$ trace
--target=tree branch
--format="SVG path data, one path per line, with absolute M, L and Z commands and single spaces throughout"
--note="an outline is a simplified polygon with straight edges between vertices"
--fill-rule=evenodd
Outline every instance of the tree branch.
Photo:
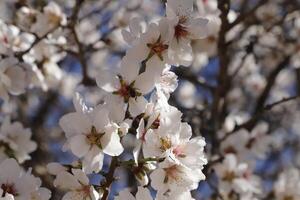
M 115 179 L 114 176 L 115 171 L 119 165 L 118 164 L 118 158 L 116 157 L 112 157 L 112 158 L 108 173 L 105 176 L 105 180 L 103 184 L 101 184 L 101 187 L 104 191 L 103 195 L 101 199 L 102 200 L 107 200 L 109 196 L 110 187 Z

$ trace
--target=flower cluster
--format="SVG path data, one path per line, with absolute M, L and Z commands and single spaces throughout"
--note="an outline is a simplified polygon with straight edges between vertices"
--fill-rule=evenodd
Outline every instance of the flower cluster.
M 97 78 L 97 85 L 106 92 L 103 103 L 92 108 L 86 106 L 79 94 L 75 95 L 73 102 L 76 112 L 64 115 L 60 120 L 60 125 L 64 132 L 67 139 L 64 149 L 69 150 L 79 159 L 81 169 L 73 169 L 69 172 L 62 169 L 63 172 L 53 172 L 56 177 L 55 185 L 70 190 L 65 197 L 75 195 L 72 191 L 81 191 L 79 200 L 87 196 L 91 199 L 99 199 L 105 189 L 99 184 L 97 194 L 90 189 L 94 186 L 89 186 L 84 174 L 98 173 L 102 170 L 105 154 L 114 157 L 121 155 L 124 149 L 121 141 L 128 135 L 136 135 L 136 143 L 132 160 L 124 161 L 118 159 L 119 165 L 126 165 L 131 167 L 132 171 L 142 186 L 149 185 L 149 180 L 148 176 L 150 173 L 151 185 L 157 192 L 157 199 L 191 199 L 190 191 L 196 189 L 200 181 L 206 179 L 202 171 L 203 167 L 207 162 L 204 153 L 205 140 L 200 136 L 192 138 L 192 131 L 190 125 L 181 121 L 182 113 L 174 107 L 168 104 L 169 95 L 177 86 L 176 75 L 170 71 L 170 65 L 190 65 L 193 58 L 191 47 L 191 40 L 205 37 L 208 20 L 204 18 L 196 18 L 192 15 L 193 7 L 193 1 L 169 0 L 166 5 L 167 15 L 156 23 L 150 23 L 143 31 L 141 19 L 133 18 L 130 22 L 129 30 L 123 30 L 122 34 L 127 43 L 131 46 L 122 59 L 119 66 L 116 70 L 104 69 L 99 72 Z M 146 195 L 151 198 L 149 192 L 144 188 L 140 188 L 136 198 L 145 199 L 140 195 Z M 121 192 L 117 199 L 127 199 L 127 192 Z M 72 183 L 62 182 L 67 175 Z
M 197 199 L 214 200 L 296 200 L 300 198 L 300 153 L 299 115 L 300 75 L 300 24 L 299 3 L 295 0 L 259 0 L 255 1 L 239 0 L 124 0 L 120 1 L 56 0 L 0 0 L 0 200 L 47 200 L 51 198 L 67 200 L 193 200 Z

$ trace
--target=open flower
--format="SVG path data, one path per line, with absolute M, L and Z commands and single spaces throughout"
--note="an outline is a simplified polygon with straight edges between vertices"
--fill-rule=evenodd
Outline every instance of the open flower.
M 260 181 L 257 176 L 255 176 L 249 167 L 247 163 L 239 163 L 236 156 L 233 154 L 227 154 L 223 162 L 215 166 L 215 170 L 219 178 L 220 176 L 219 183 L 220 193 L 225 196 L 229 196 L 233 192 L 238 194 L 242 197 L 245 196 L 254 198 L 258 194 L 260 193 Z
M 195 168 L 202 169 L 207 162 L 203 152 L 204 150 L 205 142 L 202 137 L 197 137 L 190 139 L 192 135 L 191 127 L 186 123 L 179 123 L 179 127 L 175 126 L 174 125 L 174 129 L 170 128 L 167 128 L 162 125 L 156 130 L 149 130 L 145 137 L 145 142 L 143 148 L 143 152 L 145 157 L 161 157 L 159 158 L 169 157 L 176 160 L 182 164 L 191 168 Z
M 174 191 L 178 190 L 185 191 L 189 191 L 197 188 L 200 181 L 205 179 L 205 175 L 202 172 L 200 168 L 192 169 L 185 166 L 177 162 L 175 162 L 171 159 L 170 158 L 166 158 L 163 162 L 159 164 L 159 167 L 150 174 L 151 182 L 151 186 L 156 190 L 163 193 L 169 191 Z
M 33 176 L 30 171 L 26 172 L 20 167 L 14 159 L 5 159 L 0 165 L 0 195 L 6 200 L 12 199 L 17 200 L 31 199 L 44 200 L 48 200 L 51 195 L 50 191 L 45 188 L 41 188 L 41 183 L 40 179 Z
M 101 170 L 103 162 L 104 154 L 107 154 L 111 156 L 118 156 L 123 152 L 123 148 L 120 142 L 120 138 L 118 134 L 118 125 L 110 121 L 109 116 L 109 112 L 105 105 L 100 105 L 93 109 L 89 109 L 83 104 L 81 99 L 78 93 L 74 99 L 74 104 L 77 112 L 70 113 L 65 115 L 61 118 L 59 123 L 62 128 L 66 134 L 67 140 L 66 148 L 71 150 L 73 154 L 78 157 L 83 159 L 83 169 L 86 173 L 97 172 Z
M 207 30 L 206 25 L 208 24 L 208 20 L 204 18 L 195 18 L 192 16 L 193 10 L 193 0 L 184 0 L 186 1 L 178 0 L 169 0 L 166 5 L 167 7 L 166 9 L 169 26 L 169 49 L 168 54 L 169 52 L 169 59 L 174 62 L 169 64 L 179 65 L 183 65 L 187 66 L 190 65 L 193 60 L 193 54 L 191 46 L 191 40 L 204 38 L 207 34 Z
M 153 74 L 145 72 L 139 74 L 140 67 L 140 63 L 134 59 L 129 55 L 126 55 L 122 60 L 121 66 L 118 72 L 113 72 L 106 70 L 101 71 L 101 72 L 97 78 L 97 83 L 99 87 L 106 91 L 110 93 L 105 100 L 109 106 L 109 109 L 116 114 L 112 117 L 119 120 L 116 121 L 120 121 L 124 119 L 126 108 L 130 113 L 131 115 L 135 116 L 141 112 L 145 108 L 147 101 L 143 95 L 146 95 L 154 89 L 155 80 L 155 76 Z
M 48 165 L 48 170 L 51 174 L 56 176 L 56 179 L 54 181 L 54 186 L 65 190 L 68 191 L 63 197 L 62 199 L 65 200 L 97 200 L 101 198 L 101 194 L 95 190 L 93 186 L 89 184 L 89 180 L 85 173 L 80 169 L 72 169 L 69 173 L 66 168 L 57 163 L 51 163 L 49 164 Z

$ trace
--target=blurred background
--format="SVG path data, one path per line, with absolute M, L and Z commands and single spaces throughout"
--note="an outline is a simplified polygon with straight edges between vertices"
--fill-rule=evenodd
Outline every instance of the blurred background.
M 235 147 L 242 139 L 238 131 L 245 130 L 251 134 L 251 146 L 247 149 L 252 152 L 251 156 L 240 153 L 249 164 L 262 183 L 261 189 L 264 191 L 265 199 L 274 199 L 274 183 L 278 180 L 279 174 L 287 169 L 300 167 L 300 111 L 299 107 L 300 83 L 300 2 L 296 0 L 231 0 L 227 15 L 221 15 L 227 10 L 221 6 L 226 0 L 195 0 L 195 16 L 209 18 L 209 36 L 205 39 L 192 41 L 194 60 L 191 67 L 171 67 L 178 77 L 178 87 L 172 95 L 169 102 L 183 112 L 183 119 L 192 126 L 194 136 L 202 135 L 207 141 L 206 152 L 211 163 L 222 154 L 226 153 L 230 144 Z M 67 164 L 77 159 L 70 153 L 61 151 L 65 140 L 64 134 L 58 125 L 58 121 L 63 114 L 74 111 L 72 100 L 75 91 L 80 92 L 91 107 L 102 102 L 104 93 L 96 86 L 95 77 L 103 68 L 118 69 L 120 60 L 129 46 L 122 38 L 121 31 L 128 28 L 130 19 L 137 17 L 144 19 L 146 23 L 157 22 L 165 13 L 165 0 L 86 0 L 82 2 L 73 0 L 55 0 L 68 20 L 74 21 L 73 27 L 76 31 L 76 37 L 69 37 L 70 27 L 59 26 L 57 34 L 62 36 L 59 43 L 50 48 L 43 48 L 43 39 L 33 48 L 39 48 L 40 60 L 34 61 L 44 78 L 43 82 L 32 88 L 23 95 L 11 98 L 10 102 L 1 108 L 1 117 L 10 114 L 14 120 L 22 121 L 25 127 L 31 127 L 34 139 L 40 146 L 32 155 L 32 160 L 26 162 L 25 166 L 35 166 L 33 172 L 42 178 L 45 185 L 53 191 L 53 199 L 59 199 L 61 192 L 53 187 L 51 178 L 46 171 L 46 164 L 54 161 Z M 24 7 L 28 7 L 40 10 L 51 1 L 43 0 L 0 0 L 0 20 L 20 26 L 30 19 Z M 205 169 L 207 180 L 201 182 L 198 189 L 192 193 L 195 199 L 219 199 L 218 181 L 213 164 L 209 164 Z M 121 178 L 113 184 L 111 198 L 121 189 L 127 187 L 135 187 L 137 183 L 133 175 L 129 170 L 120 168 L 116 174 Z M 133 135 L 125 140 L 126 152 L 122 156 L 130 159 L 135 140 Z M 96 184 L 103 178 L 99 175 L 91 175 L 91 181 Z M 107 170 L 110 160 L 107 156 L 103 170 Z

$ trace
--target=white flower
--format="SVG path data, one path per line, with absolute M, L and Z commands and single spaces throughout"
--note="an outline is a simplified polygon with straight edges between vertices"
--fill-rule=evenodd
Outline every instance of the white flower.
M 249 196 L 253 197 L 253 195 L 261 193 L 260 188 L 260 182 L 258 177 L 253 174 L 246 163 L 239 163 L 235 155 L 233 154 L 226 154 L 224 161 L 215 166 L 215 171 L 219 178 L 219 190 L 222 195 L 227 196 L 232 192 L 238 193 L 242 196 Z
M 50 191 L 45 188 L 40 188 L 41 184 L 40 179 L 35 177 L 31 175 L 30 171 L 24 172 L 14 159 L 5 159 L 0 165 L 0 188 L 1 188 L 0 192 L 2 197 L 5 197 L 6 200 L 10 199 L 21 200 L 28 199 L 46 200 L 50 199 L 51 194 Z
M 12 25 L 8 25 L 3 22 L 0 19 L 0 53 L 6 55 L 11 55 L 15 51 L 23 51 L 29 48 L 32 43 L 34 39 L 34 36 L 30 34 L 26 33 L 20 33 L 20 31 L 18 27 Z
M 16 59 L 12 57 L 7 57 L 9 58 L 2 59 L 0 62 L 0 98 L 7 102 L 9 100 L 9 96 L 8 93 L 14 95 L 19 95 L 25 92 L 26 84 L 26 74 L 24 70 L 20 67 L 18 66 L 17 61 Z
M 60 25 L 65 25 L 66 23 L 66 16 L 62 11 L 58 4 L 57 4 L 54 2 L 49 2 L 48 5 L 43 8 L 43 12 L 41 12 L 37 13 L 36 19 L 37 19 L 35 23 L 33 24 L 31 28 L 31 32 L 33 32 L 37 33 L 40 37 L 44 35 L 48 32 L 52 30 Z
M 57 163 L 51 163 L 47 165 L 48 169 L 48 170 L 51 174 L 56 176 L 56 179 L 54 181 L 54 186 L 69 191 L 63 196 L 62 200 L 96 200 L 100 199 L 102 194 L 96 191 L 94 187 L 93 186 L 89 184 L 89 180 L 85 173 L 80 169 L 71 169 L 71 172 L 68 172 L 66 168 Z
M 129 189 L 122 190 L 119 194 L 119 195 L 114 198 L 114 200 L 153 200 L 153 198 L 152 198 L 150 193 L 148 189 L 143 187 L 138 187 L 138 191 L 135 196 L 135 197 L 130 193 Z
M 142 19 L 138 17 L 135 17 L 131 19 L 129 23 L 129 31 L 125 30 L 125 29 L 121 31 L 124 40 L 130 45 L 134 45 L 145 31 L 145 23 L 143 23 L 143 19 Z
M 102 70 L 96 80 L 99 87 L 111 94 L 107 95 L 105 100 L 108 104 L 111 111 L 113 115 L 112 118 L 118 121 L 123 121 L 127 107 L 131 115 L 135 116 L 141 113 L 147 103 L 147 101 L 143 95 L 146 95 L 154 89 L 155 77 L 153 74 L 144 72 L 139 75 L 140 63 L 133 59 L 127 55 L 122 60 L 121 67 L 118 72 L 114 73 L 107 70 Z
M 205 175 L 202 172 L 200 168 L 191 169 L 177 162 L 175 162 L 169 158 L 166 158 L 163 162 L 159 164 L 159 167 L 150 174 L 151 182 L 151 186 L 156 190 L 163 193 L 169 191 L 175 191 L 180 190 L 185 191 L 189 191 L 197 188 L 200 181 L 205 179 Z
M 21 163 L 31 158 L 29 154 L 30 153 L 34 151 L 37 147 L 36 143 L 30 140 L 32 134 L 30 129 L 26 128 L 24 128 L 22 124 L 18 122 L 11 123 L 10 118 L 7 116 L 4 120 L 0 129 L 0 147 L 3 146 L 4 150 L 4 151 L 7 155 L 6 156 L 10 157 L 12 156 L 17 159 L 19 163 Z
M 127 52 L 128 55 L 132 57 L 132 59 L 136 59 L 140 62 L 145 61 L 147 66 L 146 65 L 146 70 L 152 71 L 160 75 L 165 66 L 165 63 L 169 63 L 168 52 L 169 45 L 168 36 L 168 24 L 166 20 L 160 20 L 158 24 L 154 23 L 149 24 L 146 31 L 140 37 L 137 43 L 130 48 Z
M 50 40 L 52 39 L 44 39 L 37 44 L 31 49 L 29 53 L 23 56 L 26 63 L 28 63 L 27 70 L 28 71 L 27 80 L 32 85 L 41 87 L 45 90 L 55 87 L 60 84 L 63 76 L 63 72 L 60 68 L 57 63 L 65 57 L 65 53 L 60 53 L 58 49 L 55 45 L 58 41 L 56 39 Z
M 207 34 L 207 30 L 206 26 L 208 22 L 208 20 L 204 18 L 195 18 L 192 16 L 193 10 L 193 0 L 184 0 L 186 1 L 178 0 L 168 0 L 166 7 L 167 17 L 169 25 L 169 35 L 170 39 L 169 48 L 169 58 L 174 63 L 169 63 L 171 64 L 178 65 L 182 65 L 189 66 L 193 60 L 193 54 L 191 46 L 191 40 L 204 38 Z
M 281 173 L 280 174 L 278 180 L 275 182 L 274 187 L 273 189 L 275 193 L 276 199 L 281 200 L 295 199 L 299 199 L 300 197 L 300 177 L 299 170 L 295 168 L 290 168 L 292 169 L 285 170 Z
M 103 162 L 104 153 L 113 156 L 118 156 L 123 152 L 123 148 L 120 142 L 120 138 L 118 134 L 118 125 L 110 121 L 109 116 L 109 112 L 105 105 L 100 105 L 93 109 L 89 109 L 83 104 L 82 100 L 78 94 L 74 99 L 74 105 L 76 109 L 76 112 L 70 113 L 65 115 L 61 118 L 59 123 L 61 127 L 64 131 L 67 138 L 66 148 L 71 150 L 73 154 L 78 157 L 83 159 L 83 169 L 86 173 L 97 172 L 101 170 Z
M 146 133 L 144 146 L 143 147 L 143 152 L 145 157 L 170 157 L 177 160 L 177 161 L 186 166 L 193 169 L 197 169 L 201 170 L 207 161 L 204 155 L 204 150 L 205 142 L 202 137 L 197 137 L 190 139 L 192 135 L 192 131 L 190 126 L 186 123 L 179 123 L 179 126 L 165 127 L 164 124 L 160 124 L 160 127 L 156 130 L 150 130 Z M 171 122 L 176 123 L 176 120 Z

